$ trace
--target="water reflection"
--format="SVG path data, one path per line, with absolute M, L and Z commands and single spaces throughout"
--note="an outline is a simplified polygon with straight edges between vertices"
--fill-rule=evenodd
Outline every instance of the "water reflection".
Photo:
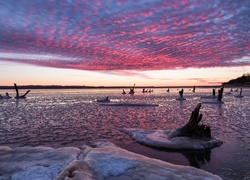
M 216 105 L 218 112 L 218 114 L 221 116 L 223 116 L 223 108 L 222 104 L 218 104 Z
M 22 104 L 26 103 L 25 104 L 24 109 L 27 105 L 27 101 L 26 98 L 21 99 L 19 98 L 15 99 L 14 98 L 15 102 L 17 111 L 20 107 L 21 106 L 22 108 Z
M 140 144 L 135 142 L 126 144 L 122 144 L 121 142 L 116 141 L 114 143 L 121 147 L 133 152 L 141 154 L 151 158 L 158 159 L 175 164 L 184 165 L 189 165 L 193 167 L 200 168 L 204 165 L 209 164 L 211 160 L 211 150 L 193 151 L 195 150 L 183 150 L 179 151 L 169 150 L 162 148 L 157 148 L 146 146 Z
M 211 150 L 207 150 L 209 151 L 204 151 L 188 152 L 183 152 L 182 154 L 186 157 L 189 162 L 190 166 L 192 166 L 198 168 L 199 168 L 204 165 L 209 163 L 210 161 L 211 154 Z

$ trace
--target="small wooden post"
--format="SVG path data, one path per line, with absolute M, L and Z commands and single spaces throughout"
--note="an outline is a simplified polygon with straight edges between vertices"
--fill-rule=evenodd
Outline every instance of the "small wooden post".
M 223 93 L 224 87 L 223 87 L 219 89 L 218 92 L 218 99 L 216 100 L 221 101 L 222 97 L 223 97 Z
M 215 89 L 213 89 L 213 93 L 212 93 L 214 97 L 215 95 Z

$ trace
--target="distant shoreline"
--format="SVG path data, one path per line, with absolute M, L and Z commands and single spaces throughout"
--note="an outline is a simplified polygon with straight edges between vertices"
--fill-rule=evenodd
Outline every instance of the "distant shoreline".
M 51 85 L 18 85 L 18 89 L 128 89 L 132 87 L 130 86 L 69 86 Z M 171 88 L 193 88 L 193 86 L 137 86 L 135 87 L 136 89 L 141 88 L 149 89 L 158 88 L 166 88 L 164 89 Z M 194 86 L 197 88 L 218 88 L 222 86 L 220 85 L 216 85 L 212 86 Z M 0 86 L 0 89 L 14 89 L 14 86 Z
M 70 86 L 52 85 L 18 85 L 18 89 L 129 89 L 132 87 L 130 86 Z M 149 89 L 160 88 L 164 89 L 173 88 L 193 88 L 193 86 L 137 86 L 134 88 L 139 89 L 144 89 L 142 88 Z M 241 87 L 249 87 L 250 89 L 250 85 L 246 84 L 247 85 L 237 84 L 224 84 L 225 89 L 226 88 Z M 197 88 L 219 88 L 223 85 L 213 85 L 215 86 L 209 85 L 210 86 L 203 85 L 205 86 L 194 86 Z M 0 90 L 3 89 L 14 89 L 14 86 L 0 86 Z

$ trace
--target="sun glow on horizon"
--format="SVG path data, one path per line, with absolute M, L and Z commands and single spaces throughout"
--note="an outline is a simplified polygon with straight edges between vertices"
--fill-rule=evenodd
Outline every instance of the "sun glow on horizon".
M 8 77 L 1 80 L 0 85 L 5 85 L 12 86 L 14 82 L 20 85 L 74 85 L 97 86 L 130 86 L 135 83 L 139 86 L 179 86 L 220 85 L 221 83 L 237 77 L 242 76 L 242 74 L 250 72 L 250 66 L 245 66 L 226 68 L 193 68 L 172 70 L 138 71 L 133 70 L 105 71 L 89 71 L 69 69 L 43 67 L 34 65 L 12 62 L 6 62 L 2 61 L 0 64 L 2 68 L 0 73 L 2 77 Z

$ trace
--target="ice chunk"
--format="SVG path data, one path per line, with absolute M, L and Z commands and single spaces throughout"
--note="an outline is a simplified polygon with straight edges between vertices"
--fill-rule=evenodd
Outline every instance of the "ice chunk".
M 55 149 L 42 147 L 34 148 L 29 147 L 27 148 L 15 148 L 17 149 L 0 148 L 0 160 L 0 167 L 1 175 L 0 179 L 12 179 L 16 180 L 23 179 L 21 180 L 31 179 L 35 180 L 40 179 L 46 180 L 55 179 L 84 179 L 88 180 L 97 179 L 148 179 L 174 179 L 221 179 L 220 177 L 199 169 L 187 166 L 174 165 L 163 161 L 150 158 L 130 152 L 124 149 L 120 148 L 109 142 L 97 142 L 93 147 L 85 146 L 80 149 L 78 148 L 65 148 Z M 82 157 L 79 161 L 78 157 Z
M 76 148 L 65 148 L 55 149 L 47 147 L 22 147 L 14 149 L 4 147 L 0 147 L 0 170 L 2 179 L 10 179 L 11 176 L 14 179 L 42 179 L 53 179 L 53 177 L 57 176 L 62 169 L 66 167 L 69 163 L 77 159 L 77 155 L 80 153 L 80 149 Z
M 94 179 L 166 179 L 167 176 L 169 180 L 170 179 L 221 179 L 221 178 L 208 172 L 202 170 L 187 166 L 174 165 L 163 161 L 150 158 L 137 154 L 128 151 L 120 148 L 110 143 L 106 144 L 100 141 L 100 144 L 96 143 L 94 148 L 86 148 L 83 152 L 85 157 L 83 161 L 90 166 L 90 170 L 92 171 L 92 175 L 87 177 L 91 177 Z M 79 175 L 83 172 L 78 169 L 75 171 L 70 173 L 62 172 L 58 179 L 64 179 L 66 174 L 73 174 L 73 178 L 79 177 Z M 68 167 L 68 169 L 75 169 L 72 167 Z M 84 170 L 86 174 L 86 169 Z M 89 170 L 89 174 L 91 173 Z
M 142 144 L 144 144 L 152 147 L 161 148 L 180 150 L 186 150 L 184 149 L 193 150 L 200 150 L 211 149 L 218 146 L 222 144 L 222 141 L 215 139 L 216 138 L 206 139 L 204 138 L 198 139 L 187 137 L 182 136 L 169 139 L 168 135 L 170 131 L 164 130 L 147 130 L 131 128 L 123 128 L 125 129 L 121 129 L 121 131 L 130 135 L 133 139 Z

